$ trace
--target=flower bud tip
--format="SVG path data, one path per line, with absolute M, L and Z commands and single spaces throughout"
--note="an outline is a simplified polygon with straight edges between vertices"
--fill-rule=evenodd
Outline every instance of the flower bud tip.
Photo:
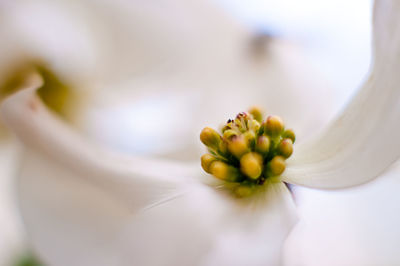
M 230 182 L 235 182 L 239 180 L 240 175 L 237 169 L 236 168 L 225 163 L 220 161 L 214 161 L 215 162 L 212 162 L 209 171 L 210 169 L 211 174 L 220 179 L 223 180 Z
M 248 177 L 252 179 L 256 179 L 261 175 L 263 167 L 262 162 L 263 164 L 263 160 L 261 155 L 255 152 L 249 152 L 241 157 L 240 162 L 240 168 L 242 172 L 243 173 Z
M 202 130 L 200 135 L 200 139 L 205 146 L 215 149 L 218 148 L 219 143 L 221 138 L 219 134 L 213 129 L 209 127 L 207 127 Z
M 272 175 L 273 176 L 277 176 L 283 173 L 285 169 L 285 159 L 281 156 L 276 156 L 269 162 L 269 166 L 268 169 Z
M 293 143 L 291 139 L 289 138 L 284 138 L 280 143 L 278 149 L 279 154 L 286 158 L 289 158 L 293 152 Z
M 269 116 L 266 121 L 264 125 L 264 129 L 265 133 L 273 137 L 275 137 L 281 134 L 284 128 L 284 124 L 282 120 L 279 116 Z

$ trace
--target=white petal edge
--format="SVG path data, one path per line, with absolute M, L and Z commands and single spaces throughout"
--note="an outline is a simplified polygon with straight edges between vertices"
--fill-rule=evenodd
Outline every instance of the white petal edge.
M 375 2 L 373 28 L 374 60 L 369 78 L 339 117 L 329 126 L 325 132 L 308 143 L 297 146 L 293 157 L 289 162 L 289 166 L 283 177 L 284 181 L 291 183 L 310 187 L 332 189 L 354 186 L 371 180 L 380 174 L 400 156 L 400 77 L 398 73 L 400 66 L 400 19 L 398 15 L 400 11 L 400 2 L 392 0 L 379 0 Z

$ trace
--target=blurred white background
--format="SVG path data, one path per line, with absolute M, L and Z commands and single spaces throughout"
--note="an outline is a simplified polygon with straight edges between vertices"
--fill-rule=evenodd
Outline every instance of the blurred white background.
M 299 44 L 311 57 L 312 61 L 335 88 L 335 99 L 338 106 L 345 104 L 347 100 L 358 87 L 363 80 L 368 70 L 370 59 L 372 0 L 328 0 L 324 1 L 312 0 L 297 1 L 293 0 L 284 0 L 280 1 L 270 0 L 250 0 L 246 1 L 234 0 L 217 0 L 223 7 L 256 30 L 262 31 L 287 38 Z

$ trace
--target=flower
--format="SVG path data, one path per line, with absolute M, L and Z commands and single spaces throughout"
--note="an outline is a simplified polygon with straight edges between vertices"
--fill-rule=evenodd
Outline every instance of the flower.
M 56 74 L 62 82 L 56 82 L 58 89 L 67 87 L 67 104 L 75 104 L 62 109 L 73 113 L 67 113 L 68 121 L 90 138 L 123 151 L 140 150 L 145 153 L 156 151 L 163 156 L 190 155 L 197 160 L 197 140 L 192 137 L 210 117 L 222 107 L 227 114 L 239 105 L 244 107 L 262 97 L 270 100 L 267 106 L 278 113 L 289 116 L 291 111 L 276 104 L 272 99 L 284 98 L 295 107 L 308 106 L 307 114 L 311 114 L 313 105 L 308 105 L 306 95 L 297 90 L 299 84 L 305 84 L 309 92 L 324 97 L 325 84 L 303 79 L 311 71 L 305 67 L 302 72 L 294 71 L 293 62 L 302 63 L 306 60 L 293 44 L 277 39 L 261 38 L 229 17 L 211 4 L 204 1 L 177 1 L 172 6 L 170 1 L 165 5 L 167 16 L 160 13 L 158 6 L 141 2 L 119 2 L 81 1 L 72 5 L 66 2 L 42 1 L 5 2 L 1 10 L 3 22 L 0 26 L 2 41 L 0 52 L 0 83 L 4 84 L 3 78 L 18 70 L 31 67 L 30 62 L 39 63 L 40 73 L 46 78 L 46 87 L 55 90 L 54 82 L 49 82 L 49 76 Z M 0 233 L 8 249 L 3 249 L 5 256 L 0 255 L 0 262 L 6 263 L 2 257 L 9 257 L 18 253 L 10 243 L 15 242 L 19 245 L 24 235 L 20 227 L 13 195 L 11 167 L 20 162 L 17 158 L 10 163 L 8 146 L 16 146 L 8 135 L 0 148 L 8 158 L 0 163 L 7 166 L 7 171 L 1 171 L 4 183 L 1 205 L 3 228 Z M 137 119 L 129 117 L 131 123 L 148 123 L 140 129 L 124 126 L 124 120 L 108 113 L 120 113 L 120 104 L 136 113 L 140 110 L 137 103 L 157 101 L 157 106 L 153 106 L 152 115 L 141 114 Z M 172 106 L 175 111 L 166 115 L 174 115 L 174 119 L 168 122 L 157 118 Z M 307 122 L 320 124 L 324 122 L 319 116 L 308 115 Z M 262 55 L 256 58 L 252 56 L 254 39 Z M 9 92 L 3 90 L 0 84 L 0 100 Z M 301 128 L 306 128 L 304 121 L 293 121 Z M 281 92 L 265 89 L 279 87 Z M 0 134 L 5 132 L 0 120 Z M 141 138 L 140 142 L 132 142 L 132 138 Z M 78 94 L 72 101 L 68 96 Z M 180 22 L 184 15 L 186 24 Z M 204 108 L 204 102 L 208 102 L 208 108 Z M 244 64 L 237 68 L 238 61 Z M 208 58 L 214 59 L 210 65 Z M 10 226 L 4 226 L 7 220 Z M 226 95 L 227 88 L 231 92 Z
M 22 213 L 36 247 L 48 262 L 58 265 L 163 264 L 185 265 L 192 264 L 224 264 L 231 260 L 239 264 L 250 264 L 259 262 L 276 263 L 282 242 L 296 220 L 293 203 L 284 185 L 279 182 L 269 184 L 257 200 L 238 200 L 224 195 L 200 182 L 198 168 L 177 162 L 166 162 L 142 158 L 122 159 L 94 148 L 48 111 L 34 93 L 35 87 L 40 86 L 40 80 L 32 79 L 32 87 L 12 96 L 3 104 L 2 111 L 5 121 L 23 142 L 26 150 L 20 174 L 19 187 Z M 376 6 L 375 31 L 375 63 L 371 78 L 338 120 L 320 137 L 308 144 L 298 145 L 287 170 L 281 177 L 285 181 L 316 187 L 335 188 L 356 185 L 377 176 L 398 157 L 399 150 L 396 142 L 398 113 L 392 108 L 398 101 L 396 89 L 396 59 L 398 43 L 392 36 L 397 36 L 396 12 L 400 6 L 392 1 L 380 1 Z M 366 110 L 359 103 L 371 103 Z M 62 244 L 62 248 L 53 246 L 56 241 Z M 375 111 L 369 116 L 365 116 L 368 110 Z M 68 215 L 74 211 L 81 215 Z M 34 221 L 41 216 L 40 223 Z

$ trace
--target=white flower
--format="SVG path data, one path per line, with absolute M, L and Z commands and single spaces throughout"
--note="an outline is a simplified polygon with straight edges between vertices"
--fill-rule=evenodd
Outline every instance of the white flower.
M 33 78 L 31 87 L 12 96 L 4 102 L 2 109 L 3 117 L 8 125 L 23 142 L 25 149 L 24 158 L 21 164 L 18 186 L 21 208 L 29 233 L 35 247 L 47 262 L 53 265 L 238 265 L 278 264 L 281 245 L 296 220 L 296 215 L 291 197 L 283 183 L 269 183 L 265 192 L 256 198 L 236 199 L 224 195 L 199 181 L 202 175 L 198 166 L 176 162 L 141 158 L 120 158 L 94 147 L 46 109 L 34 92 L 41 81 Z M 397 141 L 399 112 L 396 108 L 399 99 L 396 80 L 399 29 L 396 14 L 400 5 L 392 1 L 379 1 L 375 8 L 374 34 L 375 42 L 375 60 L 370 79 L 343 113 L 328 129 L 325 133 L 306 144 L 298 145 L 290 166 L 281 178 L 286 182 L 321 188 L 336 188 L 352 186 L 368 181 L 378 175 L 399 157 L 400 149 Z

